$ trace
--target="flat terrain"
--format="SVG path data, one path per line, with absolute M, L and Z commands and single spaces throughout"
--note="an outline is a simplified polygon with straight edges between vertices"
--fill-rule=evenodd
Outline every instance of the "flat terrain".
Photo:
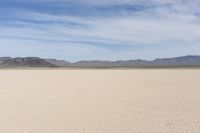
M 0 70 L 0 133 L 200 133 L 200 69 L 172 69 L 160 69 L 151 70 L 140 69 L 136 70 Z

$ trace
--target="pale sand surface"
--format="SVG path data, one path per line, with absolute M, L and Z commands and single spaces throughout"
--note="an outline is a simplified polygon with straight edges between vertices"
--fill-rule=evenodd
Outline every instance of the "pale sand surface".
M 200 70 L 152 70 L 147 70 L 143 69 L 141 70 L 0 70 L 0 133 L 200 133 Z

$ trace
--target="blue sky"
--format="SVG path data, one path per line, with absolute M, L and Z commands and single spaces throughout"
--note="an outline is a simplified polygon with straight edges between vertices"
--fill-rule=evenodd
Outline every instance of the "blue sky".
M 100 0 L 16 0 L 0 0 L 0 56 L 10 56 L 14 57 L 19 56 L 37 56 L 45 58 L 50 58 L 65 59 L 70 61 L 87 60 L 124 60 L 141 58 L 150 60 L 155 58 L 181 56 L 184 55 L 199 55 L 200 51 L 200 0 Z

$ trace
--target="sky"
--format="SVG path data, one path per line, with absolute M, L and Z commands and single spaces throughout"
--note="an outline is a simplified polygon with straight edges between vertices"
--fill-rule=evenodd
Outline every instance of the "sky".
M 156 58 L 171 57 L 187 55 L 200 55 L 200 0 L 0 0 L 0 56 L 22 57 L 31 56 L 45 58 L 49 58 L 64 59 L 69 61 L 90 60 L 126 60 L 142 58 L 141 59 L 151 60 Z

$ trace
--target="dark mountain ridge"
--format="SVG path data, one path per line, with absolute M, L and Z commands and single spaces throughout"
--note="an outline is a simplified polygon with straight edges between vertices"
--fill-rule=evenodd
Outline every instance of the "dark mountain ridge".
M 139 59 L 135 60 L 130 60 L 122 61 L 124 60 L 114 61 L 101 61 L 97 60 L 91 61 L 80 61 L 72 63 L 64 60 L 48 59 L 44 59 L 37 57 L 27 57 L 23 58 L 19 57 L 15 58 L 7 57 L 0 57 L 0 67 L 64 67 L 69 67 L 74 68 L 72 67 L 83 68 L 98 68 L 117 67 L 200 67 L 200 56 L 193 56 L 189 55 L 191 56 L 186 56 L 170 58 L 161 58 L 150 61 L 143 60 Z
M 37 57 L 26 57 L 24 58 L 19 57 L 15 58 L 0 58 L 0 67 L 57 67 L 56 65 L 52 64 L 45 60 Z

